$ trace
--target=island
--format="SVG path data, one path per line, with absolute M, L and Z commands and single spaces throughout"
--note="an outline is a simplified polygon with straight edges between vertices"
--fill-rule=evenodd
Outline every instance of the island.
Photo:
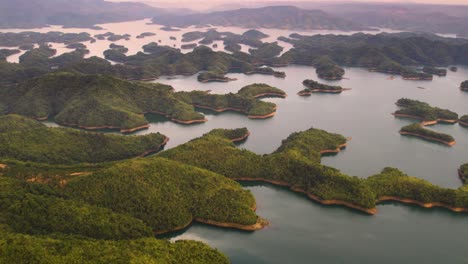
M 156 36 L 156 33 L 150 32 L 144 32 L 136 36 L 137 39 L 142 39 L 146 37 L 155 36 Z
M 277 88 L 264 84 L 253 84 L 244 87 L 235 94 L 231 93 L 223 95 L 216 94 L 212 94 L 202 91 L 180 92 L 177 93 L 177 97 L 181 100 L 198 108 L 210 110 L 219 113 L 227 111 L 233 111 L 245 114 L 248 118 L 255 119 L 264 119 L 273 117 L 276 113 L 277 108 L 276 104 L 259 100 L 257 98 L 266 97 L 286 97 L 285 92 Z
M 425 73 L 430 74 L 441 76 L 446 76 L 447 74 L 447 70 L 445 69 L 438 68 L 434 67 L 430 67 L 426 66 L 427 67 L 423 67 L 422 71 Z
M 464 127 L 468 127 L 468 115 L 464 115 L 462 116 L 461 116 L 459 120 L 459 124 Z
M 442 143 L 446 145 L 451 146 L 455 145 L 456 143 L 455 139 L 450 135 L 436 132 L 425 128 L 420 124 L 410 124 L 412 125 L 405 126 L 400 130 L 400 134 L 405 135 L 412 136 L 424 139 L 429 141 L 438 142 Z
M 406 71 L 401 72 L 402 78 L 405 80 L 426 80 L 430 81 L 433 80 L 433 75 L 431 74 L 426 73 L 422 72 L 417 72 L 412 70 Z
M 224 76 L 224 74 L 217 74 L 213 72 L 203 72 L 198 75 L 197 78 L 198 81 L 203 83 L 214 82 L 225 82 L 234 81 L 238 79 L 233 78 L 229 78 Z
M 262 84 L 254 84 L 244 87 L 236 94 L 209 94 L 203 91 L 177 92 L 170 86 L 157 83 L 149 83 L 138 81 L 126 81 L 107 75 L 84 75 L 73 73 L 56 72 L 34 79 L 9 88 L 8 96 L 3 96 L 0 101 L 3 105 L 4 111 L 8 113 L 17 114 L 40 120 L 53 118 L 56 123 L 61 125 L 89 130 L 100 130 L 104 129 L 117 130 L 123 133 L 129 133 L 148 128 L 149 124 L 144 115 L 149 114 L 155 114 L 165 116 L 171 121 L 182 124 L 193 124 L 206 122 L 204 115 L 196 111 L 194 107 L 211 109 L 216 112 L 231 110 L 244 113 L 250 118 L 266 118 L 274 116 L 276 112 L 276 107 L 274 103 L 264 102 L 255 98 L 265 95 L 277 95 L 284 98 L 285 93 L 277 88 Z M 51 97 L 47 94 L 56 94 L 57 96 Z
M 163 26 L 165 27 L 161 27 L 160 30 L 166 31 L 169 32 L 180 31 L 180 29 L 175 28 L 168 26 Z
M 11 89 L 15 92 L 4 99 L 8 104 L 8 112 L 43 120 L 52 116 L 57 124 L 91 130 L 104 129 L 114 129 L 124 133 L 129 133 L 142 129 L 146 129 L 149 125 L 143 114 L 149 113 L 158 114 L 166 116 L 172 121 L 184 124 L 189 124 L 207 121 L 203 115 L 195 111 L 193 107 L 176 98 L 172 87 L 166 85 L 127 81 L 106 75 L 83 75 L 71 73 L 61 73 L 57 72 L 23 83 Z M 51 98 L 47 94 L 56 94 L 57 96 Z
M 452 124 L 458 122 L 458 114 L 454 112 L 447 109 L 442 109 L 437 107 L 433 107 L 428 104 L 424 102 L 419 101 L 406 98 L 400 98 L 395 104 L 403 109 L 401 109 L 396 111 L 393 115 L 397 117 L 410 118 L 414 119 L 421 120 L 423 126 L 436 124 L 440 122 Z
M 468 91 L 468 80 L 464 81 L 460 84 L 460 89 L 463 91 Z
M 227 177 L 239 181 L 246 181 L 261 182 L 290 188 L 294 192 L 302 193 L 313 201 L 326 205 L 340 205 L 371 214 L 377 213 L 376 204 L 389 201 L 414 204 L 424 208 L 441 207 L 456 212 L 468 212 L 467 189 L 449 189 L 436 186 L 424 180 L 409 176 L 394 168 L 384 168 L 380 173 L 367 178 L 352 177 L 342 173 L 336 169 L 319 164 L 321 156 L 332 151 L 336 153 L 346 146 L 347 139 L 340 135 L 327 132 L 319 129 L 312 128 L 305 131 L 292 133 L 287 139 L 283 140 L 281 146 L 271 154 L 259 155 L 247 150 L 242 150 L 235 147 L 230 139 L 230 135 L 224 135 L 218 131 L 206 134 L 201 137 L 159 154 L 159 156 L 223 174 Z
M 70 49 L 85 49 L 88 47 L 85 44 L 81 43 L 71 43 L 73 44 L 69 44 L 65 47 L 67 48 Z
M 309 96 L 313 93 L 340 93 L 347 90 L 350 90 L 350 88 L 344 88 L 340 86 L 335 86 L 323 84 L 315 81 L 313 80 L 307 79 L 303 81 L 303 85 L 307 87 L 306 88 L 299 92 L 298 95 L 303 96 Z
M 130 39 L 131 35 L 129 34 L 125 34 L 121 35 L 110 32 L 107 32 L 105 33 L 94 35 L 95 38 L 101 40 L 107 40 L 113 42 L 118 41 L 123 39 L 128 40 Z
M 286 73 L 285 72 L 277 71 L 269 67 L 256 67 L 249 71 L 248 71 L 244 73 L 248 75 L 257 74 L 268 75 L 272 75 L 275 77 L 281 78 L 285 78 L 286 77 Z

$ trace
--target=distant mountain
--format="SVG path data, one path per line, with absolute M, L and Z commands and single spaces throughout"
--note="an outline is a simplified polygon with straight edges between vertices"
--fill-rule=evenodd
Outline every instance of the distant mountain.
M 378 27 L 409 31 L 421 31 L 433 33 L 437 33 L 456 34 L 460 36 L 468 37 L 468 5 L 458 5 L 460 6 L 448 5 L 414 4 L 402 4 L 394 3 L 390 4 L 374 3 L 302 3 L 295 3 L 303 8 L 317 8 L 335 16 L 343 17 L 356 23 L 371 27 Z
M 291 6 L 268 6 L 270 7 L 254 8 L 252 9 L 244 8 L 236 10 L 217 12 L 202 14 L 194 14 L 181 16 L 179 15 L 161 15 L 153 18 L 153 22 L 157 24 L 161 24 L 170 26 L 185 27 L 192 25 L 206 25 L 208 24 L 216 26 L 236 26 L 250 28 L 267 28 L 290 29 L 316 29 L 359 30 L 364 30 L 368 28 L 340 17 L 330 15 L 320 10 L 306 10 Z
M 102 0 L 0 0 L 0 28 L 32 28 L 45 26 L 49 24 L 55 24 L 62 25 L 66 27 L 91 27 L 96 24 L 102 23 L 126 21 L 147 18 L 165 12 L 161 9 L 151 7 L 141 3 L 131 3 L 127 2 L 115 3 Z

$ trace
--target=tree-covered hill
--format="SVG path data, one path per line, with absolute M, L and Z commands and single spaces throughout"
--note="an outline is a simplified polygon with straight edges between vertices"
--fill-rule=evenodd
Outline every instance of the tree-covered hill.
M 163 135 L 158 133 L 141 136 L 126 136 L 87 132 L 66 128 L 49 128 L 37 121 L 16 115 L 5 115 L 0 117 L 0 157 L 5 158 L 54 164 L 95 163 L 110 161 L 121 160 L 151 153 L 158 152 L 166 142 L 167 138 Z
M 352 177 L 342 173 L 335 169 L 320 164 L 320 158 L 322 154 L 339 152 L 339 148 L 345 146 L 346 140 L 343 136 L 316 129 L 310 129 L 303 132 L 294 133 L 288 137 L 276 151 L 267 155 L 259 155 L 244 149 L 238 149 L 221 133 L 209 133 L 200 138 L 161 153 L 160 156 L 179 161 L 219 173 L 233 179 L 240 180 L 263 181 L 284 186 L 289 186 L 294 191 L 305 193 L 313 200 L 326 204 L 340 204 L 361 210 L 371 214 L 376 212 L 375 206 L 379 201 L 408 199 L 413 203 L 422 205 L 428 203 L 425 207 L 440 206 L 456 211 L 468 211 L 468 191 L 462 188 L 458 189 L 448 189 L 432 185 L 426 181 L 409 176 L 395 169 L 387 168 L 374 177 L 367 179 Z M 380 188 L 385 184 L 386 188 Z
M 3 102 L 8 105 L 9 112 L 39 119 L 54 117 L 55 121 L 60 124 L 88 129 L 109 128 L 116 129 L 127 132 L 146 127 L 148 123 L 143 115 L 145 113 L 159 113 L 167 116 L 175 121 L 184 122 L 203 120 L 203 116 L 195 111 L 193 107 L 175 98 L 171 87 L 167 85 L 125 81 L 108 75 L 84 75 L 68 73 L 53 73 L 23 83 L 10 89 L 8 95 L 4 97 Z

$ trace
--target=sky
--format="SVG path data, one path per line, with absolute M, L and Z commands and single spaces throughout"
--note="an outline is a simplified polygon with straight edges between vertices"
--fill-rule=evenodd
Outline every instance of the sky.
M 198 10 L 204 10 L 223 5 L 240 5 L 247 5 L 257 3 L 279 2 L 277 1 L 285 2 L 289 2 L 286 0 L 236 0 L 235 1 L 229 0 L 109 0 L 107 1 L 122 2 L 127 1 L 138 2 L 142 2 L 156 6 L 164 7 L 181 8 L 188 8 Z M 437 4 L 468 5 L 468 0 L 395 0 L 379 0 L 375 1 L 371 0 L 347 0 L 347 2 L 360 2 L 383 3 L 381 2 L 390 3 L 394 2 L 399 3 L 416 3 Z M 343 2 L 343 0 L 294 0 L 293 2 Z

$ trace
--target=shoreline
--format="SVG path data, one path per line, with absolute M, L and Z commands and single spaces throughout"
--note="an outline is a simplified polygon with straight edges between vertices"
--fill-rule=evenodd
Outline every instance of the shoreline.
M 448 209 L 454 212 L 458 212 L 459 213 L 464 212 L 468 212 L 468 208 L 462 207 L 457 207 L 449 206 L 449 205 L 438 202 L 434 202 L 426 203 L 411 199 L 402 198 L 394 196 L 381 196 L 377 201 L 377 203 L 388 201 L 401 202 L 399 203 L 411 204 L 420 206 L 424 208 L 431 208 L 438 207 Z
M 423 118 L 418 116 L 405 114 L 400 114 L 395 112 L 391 114 L 395 116 L 396 117 L 400 117 L 413 119 L 420 120 L 422 126 L 427 126 L 434 125 L 440 123 L 454 124 L 460 121 L 456 120 L 446 119 L 439 119 L 427 121 L 424 121 Z
M 330 93 L 335 94 L 340 93 L 344 91 L 351 90 L 351 88 L 343 88 L 338 90 L 326 89 L 311 89 L 309 88 L 310 91 L 301 91 L 297 93 L 300 96 L 308 96 L 313 94 L 314 93 Z
M 209 220 L 204 219 L 195 217 L 187 223 L 173 228 L 174 229 L 154 232 L 155 235 L 163 235 L 172 233 L 177 232 L 183 230 L 187 228 L 195 222 L 217 227 L 233 229 L 244 231 L 248 231 L 251 232 L 260 230 L 266 227 L 270 224 L 265 218 L 257 217 L 256 223 L 251 225 L 245 225 L 236 223 L 224 222 Z M 254 211 L 256 211 L 256 206 L 254 205 L 252 209 Z
M 247 115 L 247 112 L 245 110 L 237 108 L 220 108 L 218 109 L 206 106 L 199 105 L 195 104 L 192 105 L 195 107 L 211 110 L 217 112 L 217 113 L 221 113 L 227 111 L 233 111 L 242 113 L 246 115 L 248 116 L 246 117 L 253 119 L 264 119 L 272 117 L 276 114 L 276 107 L 274 108 L 274 112 L 272 112 L 272 113 L 260 116 L 258 115 Z
M 273 97 L 286 98 L 287 96 L 287 94 L 285 93 L 283 94 L 271 92 L 267 92 L 267 93 L 258 94 L 253 96 L 253 97 L 259 99 L 257 98 L 268 97 Z
M 176 119 L 171 117 L 167 114 L 163 112 L 155 111 L 146 111 L 148 112 L 143 112 L 143 116 L 145 114 L 157 114 L 162 115 L 174 122 L 182 124 L 186 124 L 187 125 L 197 123 L 203 123 L 208 121 L 206 118 L 202 119 L 186 120 L 188 121 L 180 120 Z
M 250 136 L 250 132 L 248 131 L 246 134 L 241 137 L 235 138 L 230 140 L 234 143 L 244 141 L 246 139 Z
M 458 122 L 460 125 L 464 127 L 468 127 L 468 123 L 458 120 L 460 121 Z
M 298 193 L 304 194 L 310 199 L 323 205 L 338 205 L 343 206 L 363 212 L 368 214 L 373 215 L 377 213 L 377 208 L 365 208 L 351 203 L 346 201 L 338 200 L 334 199 L 328 200 L 322 199 L 315 195 L 307 192 L 301 188 L 294 187 L 290 184 L 286 182 L 266 179 L 264 178 L 257 178 L 241 177 L 239 178 L 232 178 L 233 180 L 241 182 L 259 182 L 271 184 L 276 186 L 287 187 L 293 192 Z
M 86 130 L 99 130 L 103 129 L 118 130 L 122 133 L 128 133 L 135 132 L 135 131 L 149 128 L 149 124 L 144 125 L 133 128 L 125 129 L 120 128 L 122 127 L 114 126 L 87 126 L 76 124 L 68 123 L 64 123 L 55 121 L 57 124 L 62 126 L 78 128 Z
M 227 77 L 223 78 L 212 78 L 203 80 L 199 80 L 199 82 L 203 83 L 216 82 L 226 82 L 235 81 L 238 79 L 236 78 L 230 78 Z
M 136 157 L 145 157 L 151 154 L 159 152 L 161 149 L 162 148 L 169 142 L 170 138 L 166 136 L 165 137 L 162 143 L 156 148 L 148 150 L 144 152 L 138 156 Z
M 402 131 L 398 132 L 402 135 L 408 135 L 417 137 L 425 139 L 430 141 L 434 141 L 437 142 L 442 143 L 451 147 L 456 144 L 456 142 L 455 140 L 450 142 L 435 138 L 426 136 L 416 133 Z

